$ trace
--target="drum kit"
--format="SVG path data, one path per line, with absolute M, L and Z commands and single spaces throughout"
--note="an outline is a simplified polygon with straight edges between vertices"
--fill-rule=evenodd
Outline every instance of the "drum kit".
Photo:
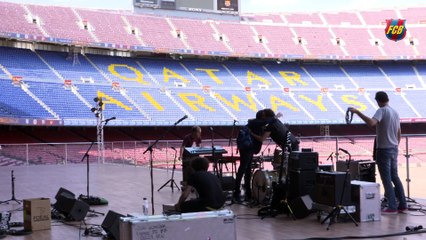
M 282 152 L 283 152 L 280 148 L 276 148 L 273 157 L 263 156 L 257 157 L 253 159 L 252 168 L 254 172 L 252 179 L 252 196 L 254 201 L 261 205 L 268 205 L 271 203 L 273 194 L 273 185 L 279 182 L 279 169 L 284 158 L 283 168 L 283 172 L 281 180 L 284 184 L 286 182 L 287 168 L 288 164 L 287 161 L 288 157 L 282 157 Z M 264 169 L 264 162 L 271 162 L 273 170 L 268 170 Z M 284 154 L 288 154 L 286 151 Z

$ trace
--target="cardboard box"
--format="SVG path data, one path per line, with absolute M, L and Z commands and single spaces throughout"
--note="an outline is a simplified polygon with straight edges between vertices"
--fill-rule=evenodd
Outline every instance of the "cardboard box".
M 24 223 L 24 229 L 27 231 L 33 231 L 51 229 L 51 213 L 50 198 L 35 198 L 33 199 L 24 199 L 24 209 L 23 213 Z

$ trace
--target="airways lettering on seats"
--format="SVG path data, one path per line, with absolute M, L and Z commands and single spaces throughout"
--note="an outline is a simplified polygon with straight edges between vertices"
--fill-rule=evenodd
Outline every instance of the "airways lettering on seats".
M 146 85 L 150 85 L 150 83 L 145 81 L 143 78 L 143 74 L 137 69 L 133 67 L 129 66 L 125 64 L 110 64 L 108 67 L 108 71 L 116 77 L 126 81 L 135 81 L 141 84 Z M 124 68 L 129 70 L 133 72 L 135 76 L 133 77 L 129 77 L 122 75 L 124 73 L 120 71 L 117 71 L 117 69 L 122 69 L 120 68 Z

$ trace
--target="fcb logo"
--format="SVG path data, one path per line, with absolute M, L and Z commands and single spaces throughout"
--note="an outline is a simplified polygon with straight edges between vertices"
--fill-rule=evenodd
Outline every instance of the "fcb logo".
M 406 35 L 406 30 L 405 24 L 406 20 L 404 19 L 387 19 L 386 22 L 385 34 L 386 36 L 389 40 L 398 41 L 404 39 Z

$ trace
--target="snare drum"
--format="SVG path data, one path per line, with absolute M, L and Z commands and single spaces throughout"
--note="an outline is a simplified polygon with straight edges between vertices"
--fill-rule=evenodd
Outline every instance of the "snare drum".
M 271 200 L 273 192 L 273 182 L 277 183 L 278 182 L 279 172 L 275 171 L 262 170 L 258 170 L 254 173 L 252 181 L 252 196 L 254 200 L 261 204 L 267 204 Z M 281 181 L 285 182 L 285 177 L 283 176 Z

